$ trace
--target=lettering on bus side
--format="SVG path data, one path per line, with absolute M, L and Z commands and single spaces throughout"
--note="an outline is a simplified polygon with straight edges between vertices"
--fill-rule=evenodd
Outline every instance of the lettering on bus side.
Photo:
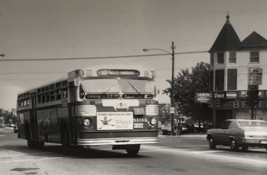
M 148 122 L 147 118 L 134 118 L 134 122 L 137 123 Z

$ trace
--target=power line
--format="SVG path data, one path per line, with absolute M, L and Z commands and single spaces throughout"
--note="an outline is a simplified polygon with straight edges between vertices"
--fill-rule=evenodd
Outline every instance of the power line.
M 117 56 L 113 56 L 95 57 L 90 57 L 72 58 L 51 58 L 29 59 L 0 59 L 1 62 L 5 62 L 22 61 L 57 61 L 76 60 L 80 60 L 97 59 L 109 59 L 126 58 L 143 57 L 163 56 L 169 55 L 170 54 L 165 53 L 167 54 L 155 54 L 137 55 L 133 55 Z M 189 52 L 183 52 L 175 53 L 175 55 L 186 54 L 206 53 L 208 53 L 208 51 L 207 51 L 193 51 Z

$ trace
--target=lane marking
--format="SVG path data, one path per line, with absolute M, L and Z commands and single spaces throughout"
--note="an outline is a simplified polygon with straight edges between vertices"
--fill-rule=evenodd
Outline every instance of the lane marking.
M 44 158 L 39 158 L 27 159 L 13 160 L 8 160 L 4 161 L 6 160 L 1 161 L 0 159 L 0 163 L 7 163 L 14 162 L 29 161 L 36 161 L 47 160 L 54 159 L 63 158 L 67 158 L 65 157 L 46 157 Z
M 221 150 L 222 151 L 219 150 L 215 151 L 217 150 L 211 151 L 213 150 L 208 150 L 206 151 L 190 151 L 190 153 L 203 154 L 212 153 L 214 153 L 225 152 Z
M 26 154 L 28 153 L 18 154 L 11 154 L 0 156 L 0 158 L 13 157 L 17 156 L 30 155 L 28 156 L 33 155 L 37 155 L 35 154 L 40 155 L 41 155 L 49 153 L 54 153 L 52 152 L 47 152 L 43 153 L 32 153 Z
M 265 167 L 267 163 L 267 160 L 263 160 L 247 158 L 243 157 L 243 158 L 231 156 L 232 155 L 227 155 L 209 154 L 205 154 L 205 158 L 209 159 L 210 158 L 211 158 L 217 161 L 221 161 L 224 160 L 238 162 L 236 163 L 242 164 L 246 163 L 247 164 L 258 166 L 257 163 L 259 164 L 263 164 Z M 198 154 L 202 154 L 201 151 L 195 151 L 193 152 L 189 151 L 185 152 L 185 150 L 178 149 L 172 148 L 167 148 L 169 149 L 163 148 L 165 149 L 159 148 L 157 149 L 159 150 L 151 150 L 145 151 L 143 152 L 163 151 L 172 154 L 176 153 L 176 154 L 180 153 L 178 154 L 189 156 L 189 154 L 192 155 L 196 156 L 199 158 Z M 148 148 L 149 150 L 149 146 L 144 146 Z M 152 148 L 154 147 L 152 146 L 151 146 Z M 222 152 L 224 152 L 223 150 Z M 264 154 L 266 154 L 265 152 Z

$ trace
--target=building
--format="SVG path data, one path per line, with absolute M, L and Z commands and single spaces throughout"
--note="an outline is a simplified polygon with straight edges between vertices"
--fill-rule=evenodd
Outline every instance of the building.
M 255 107 L 255 114 L 254 118 L 259 119 L 267 120 L 267 79 L 266 75 L 267 69 L 267 40 L 256 32 L 253 32 L 242 41 L 241 42 L 229 19 L 229 15 L 227 14 L 225 23 L 218 35 L 214 43 L 209 51 L 210 55 L 210 92 L 212 93 L 214 112 L 216 126 L 219 126 L 225 119 L 232 118 L 242 118 L 251 119 L 251 111 L 246 101 L 248 89 L 255 88 L 259 90 L 259 102 Z

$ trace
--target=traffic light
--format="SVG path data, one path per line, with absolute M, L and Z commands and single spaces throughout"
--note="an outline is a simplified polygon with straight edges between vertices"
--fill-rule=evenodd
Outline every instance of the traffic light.
M 216 107 L 219 108 L 220 108 L 220 100 L 216 100 Z
M 247 104 L 250 106 L 255 106 L 258 102 L 259 95 L 257 94 L 259 94 L 259 90 L 249 90 L 247 93 L 248 97 L 247 98 Z
M 207 103 L 208 103 L 208 107 L 212 108 L 210 107 L 212 107 L 212 103 L 210 99 Z

